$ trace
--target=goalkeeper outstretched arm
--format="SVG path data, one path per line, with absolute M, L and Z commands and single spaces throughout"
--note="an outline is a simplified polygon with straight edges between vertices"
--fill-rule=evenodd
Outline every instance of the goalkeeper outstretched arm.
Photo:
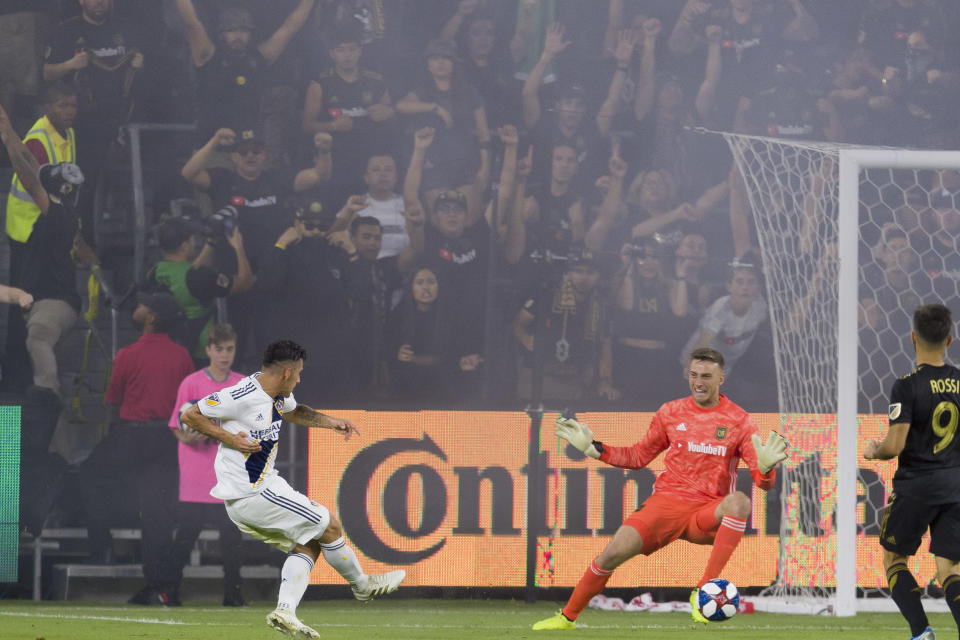
M 669 446 L 665 432 L 657 416 L 655 416 L 645 437 L 641 441 L 630 447 L 609 447 L 595 439 L 589 427 L 576 419 L 559 416 L 556 422 L 556 436 L 566 441 L 586 455 L 616 467 L 638 469 L 644 467 L 660 453 Z

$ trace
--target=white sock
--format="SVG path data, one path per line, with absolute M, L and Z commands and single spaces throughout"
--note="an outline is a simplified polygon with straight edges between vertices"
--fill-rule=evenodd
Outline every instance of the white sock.
M 367 587 L 367 577 L 361 568 L 351 547 L 347 546 L 342 536 L 329 544 L 320 544 L 324 559 L 354 587 L 362 589 Z
M 287 609 L 294 615 L 309 583 L 309 576 L 315 563 L 308 555 L 300 553 L 291 553 L 287 558 L 282 568 L 277 609 Z

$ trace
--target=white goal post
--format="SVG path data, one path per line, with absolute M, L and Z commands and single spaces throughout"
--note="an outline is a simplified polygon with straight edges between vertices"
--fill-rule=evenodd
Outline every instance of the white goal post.
M 859 244 L 860 174 L 865 169 L 953 170 L 960 169 L 960 152 L 927 150 L 846 148 L 839 150 L 839 220 L 838 241 L 839 275 L 838 289 L 839 309 L 837 412 L 838 434 L 838 463 L 837 558 L 836 562 L 837 582 L 834 610 L 837 616 L 853 616 L 857 610 L 856 533 L 858 448 L 857 428 L 843 428 L 844 425 L 858 425 L 858 337 L 859 271 L 858 248 Z
M 836 424 L 826 424 L 806 445 L 805 462 L 784 470 L 778 578 L 763 594 L 792 603 L 809 600 L 829 603 L 833 615 L 852 616 L 859 610 L 896 610 L 889 598 L 858 598 L 858 594 L 881 595 L 886 582 L 881 569 L 858 583 L 858 553 L 861 570 L 879 563 L 863 561 L 866 545 L 879 552 L 878 539 L 865 536 L 869 526 L 874 537 L 885 497 L 883 477 L 859 467 L 858 446 L 865 437 L 877 437 L 892 376 L 906 374 L 913 358 L 891 336 L 903 341 L 904 313 L 912 315 L 914 300 L 936 301 L 934 289 L 910 291 L 910 283 L 926 277 L 926 257 L 904 259 L 905 284 L 885 307 L 878 303 L 888 291 L 870 278 L 879 268 L 870 262 L 879 238 L 886 239 L 891 227 L 909 244 L 933 237 L 927 226 L 899 230 L 901 209 L 918 199 L 916 221 L 928 215 L 932 176 L 937 170 L 960 170 L 960 152 L 871 148 L 723 133 L 746 185 L 746 197 L 757 229 L 770 307 L 781 419 L 787 434 L 792 426 L 798 443 L 804 440 L 797 415 L 835 416 Z M 860 322 L 863 300 L 876 299 L 882 327 Z M 820 470 L 821 455 L 832 463 L 835 448 L 835 474 Z M 861 435 L 863 414 L 872 414 L 869 435 Z M 859 502 L 863 502 L 863 527 L 858 521 Z M 831 569 L 810 569 L 816 563 L 833 565 Z M 860 486 L 865 487 L 862 500 L 857 497 Z

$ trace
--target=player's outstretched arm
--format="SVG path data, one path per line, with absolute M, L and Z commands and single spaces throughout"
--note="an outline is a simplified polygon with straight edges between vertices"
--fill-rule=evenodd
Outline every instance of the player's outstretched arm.
M 360 434 L 359 430 L 351 421 L 326 415 L 303 404 L 298 404 L 294 410 L 283 414 L 283 418 L 292 423 L 312 428 L 318 428 L 331 429 L 343 435 L 345 440 L 349 440 L 353 433 Z
M 775 431 L 771 431 L 767 438 L 767 442 L 763 443 L 759 434 L 752 434 L 751 439 L 756 453 L 757 461 L 757 465 L 760 472 L 765 475 L 779 463 L 788 458 L 787 448 L 789 443 L 782 435 Z
M 254 453 L 260 451 L 261 447 L 258 442 L 249 438 L 249 434 L 245 432 L 234 434 L 226 431 L 201 413 L 195 403 L 181 415 L 182 422 L 195 431 L 215 439 L 227 446 L 243 453 Z

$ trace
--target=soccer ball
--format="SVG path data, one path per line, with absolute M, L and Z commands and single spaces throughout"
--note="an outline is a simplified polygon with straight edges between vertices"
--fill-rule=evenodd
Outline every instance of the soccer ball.
M 729 619 L 737 613 L 740 601 L 738 589 L 734 584 L 726 580 L 717 578 L 711 580 L 700 587 L 698 594 L 698 607 L 700 612 L 704 617 L 713 622 L 721 622 Z

